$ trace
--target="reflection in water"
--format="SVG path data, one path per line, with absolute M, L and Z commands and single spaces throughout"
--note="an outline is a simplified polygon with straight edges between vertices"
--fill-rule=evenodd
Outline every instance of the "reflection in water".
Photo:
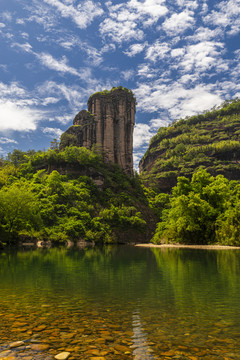
M 34 251 L 0 252 L 0 353 L 7 349 L 11 341 L 31 339 L 28 350 L 21 347 L 11 350 L 12 358 L 18 351 L 35 360 L 53 359 L 59 349 L 69 351 L 71 355 L 71 360 L 88 360 L 95 357 L 111 360 L 194 359 L 209 360 L 240 359 L 240 251 L 234 250 L 212 251 L 177 249 L 149 249 L 121 246 L 80 250 L 58 249 L 41 249 Z
M 133 313 L 133 323 L 132 321 L 133 327 L 133 343 L 132 348 L 134 349 L 133 352 L 133 356 L 134 360 L 151 360 L 155 357 L 151 354 L 152 350 L 148 345 L 147 334 L 143 331 L 141 321 L 139 314 L 139 311 L 137 311 Z

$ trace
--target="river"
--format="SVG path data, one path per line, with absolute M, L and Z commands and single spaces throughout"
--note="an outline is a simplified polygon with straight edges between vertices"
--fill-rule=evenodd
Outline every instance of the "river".
M 94 360 L 127 359 L 144 360 L 153 359 L 204 360 L 217 359 L 221 360 L 240 359 L 240 250 L 208 250 L 163 248 L 139 248 L 132 246 L 107 246 L 100 248 L 86 248 L 81 250 L 62 248 L 4 251 L 0 252 L 0 359 L 51 360 L 59 353 L 68 352 L 68 360 Z M 10 344 L 17 341 L 24 342 L 10 348 Z

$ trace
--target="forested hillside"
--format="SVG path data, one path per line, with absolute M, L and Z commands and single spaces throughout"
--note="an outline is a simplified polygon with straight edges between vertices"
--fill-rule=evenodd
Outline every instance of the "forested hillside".
M 98 243 L 121 242 L 145 242 L 150 240 L 156 224 L 157 217 L 150 208 L 143 188 L 137 177 L 131 178 L 124 174 L 118 166 L 104 164 L 101 157 L 96 153 L 85 148 L 71 146 L 62 151 L 55 149 L 50 149 L 46 152 L 38 152 L 30 151 L 25 153 L 18 150 L 13 151 L 0 167 L 0 244 L 12 244 L 31 239 L 36 240 L 48 240 L 56 244 L 82 240 Z
M 81 240 L 97 243 L 135 243 L 152 241 L 156 243 L 211 244 L 240 245 L 240 105 L 240 101 L 233 101 L 216 110 L 180 121 L 166 128 L 161 128 L 151 142 L 148 150 L 141 162 L 142 173 L 129 178 L 117 164 L 106 164 L 97 145 L 91 151 L 83 147 L 70 146 L 59 150 L 57 142 L 53 142 L 49 151 L 32 151 L 24 152 L 16 149 L 0 162 L 0 246 L 20 244 L 26 241 L 49 241 L 54 244 L 76 243 Z
M 176 185 L 178 176 L 184 176 L 190 179 L 193 173 L 201 167 L 206 169 L 211 174 L 215 176 L 219 174 L 224 175 L 227 179 L 234 180 L 240 179 L 240 100 L 233 100 L 235 101 L 225 102 L 220 108 L 176 122 L 168 127 L 160 128 L 155 136 L 151 139 L 149 147 L 140 163 L 141 178 L 146 186 L 150 187 L 159 192 L 171 192 L 172 187 Z

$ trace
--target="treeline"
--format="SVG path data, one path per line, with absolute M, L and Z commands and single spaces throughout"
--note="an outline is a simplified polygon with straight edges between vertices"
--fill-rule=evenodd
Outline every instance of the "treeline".
M 18 150 L 9 155 L 0 168 L 0 238 L 2 243 L 13 244 L 21 240 L 27 239 L 50 240 L 54 243 L 64 243 L 70 241 L 84 240 L 105 243 L 119 240 L 126 241 L 127 236 L 132 232 L 143 241 L 146 229 L 146 222 L 144 212 L 147 208 L 147 199 L 137 178 L 130 179 L 116 166 L 108 166 L 102 163 L 102 159 L 99 155 L 85 148 L 69 147 L 62 151 L 49 149 L 47 152 L 25 153 Z M 94 176 L 101 177 L 100 187 L 95 180 Z M 88 176 L 83 174 L 88 174 L 89 168 L 92 173 Z
M 49 240 L 55 244 L 64 244 L 69 241 L 76 242 L 80 240 L 91 241 L 97 243 L 153 241 L 155 243 L 208 244 L 240 245 L 240 182 L 226 179 L 223 175 L 213 176 L 203 168 L 196 170 L 191 179 L 184 177 L 178 177 L 177 185 L 173 188 L 170 194 L 156 192 L 153 188 L 144 186 L 138 176 L 130 178 L 124 174 L 118 166 L 104 164 L 101 157 L 98 153 L 82 148 L 71 146 L 60 152 L 57 148 L 42 152 L 23 152 L 16 150 L 9 154 L 6 159 L 1 161 L 0 172 L 0 245 L 9 245 L 28 240 Z

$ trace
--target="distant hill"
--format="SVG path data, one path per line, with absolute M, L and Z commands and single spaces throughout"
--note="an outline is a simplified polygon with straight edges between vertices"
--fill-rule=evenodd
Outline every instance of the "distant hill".
M 202 167 L 206 169 L 210 174 L 215 175 L 222 174 L 230 180 L 240 180 L 240 99 L 226 102 L 219 108 L 213 110 L 190 118 L 182 119 L 168 127 L 160 128 L 157 133 L 151 140 L 147 151 L 140 162 L 140 175 L 145 185 L 154 189 L 160 192 L 170 192 L 172 187 L 176 185 L 178 176 L 183 176 L 190 178 L 195 170 Z

